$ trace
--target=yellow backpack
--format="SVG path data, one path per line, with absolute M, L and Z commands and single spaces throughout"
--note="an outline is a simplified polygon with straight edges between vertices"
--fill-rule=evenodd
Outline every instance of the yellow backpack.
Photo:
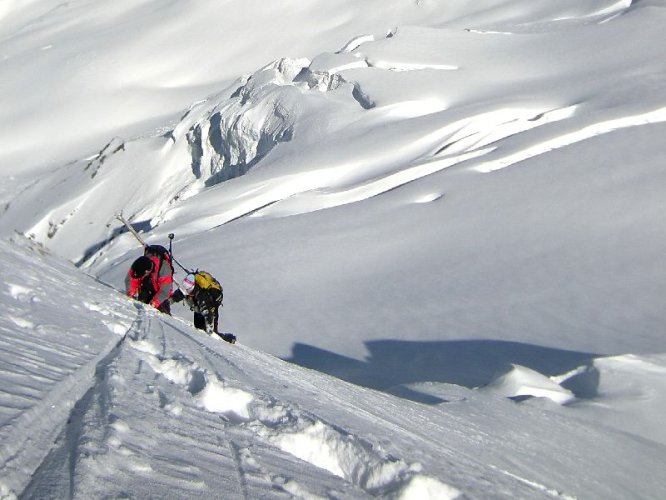
M 208 290 L 209 289 L 214 289 L 222 291 L 222 288 L 219 282 L 209 273 L 205 271 L 198 271 L 194 274 L 195 278 L 196 285 L 202 289 Z

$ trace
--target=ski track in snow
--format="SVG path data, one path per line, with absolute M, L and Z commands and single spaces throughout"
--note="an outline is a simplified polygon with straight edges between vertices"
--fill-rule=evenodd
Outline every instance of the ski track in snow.
M 54 424 L 65 420 L 75 400 L 86 392 L 89 379 L 102 357 L 119 342 L 118 336 L 90 336 L 90 326 L 100 327 L 95 316 L 87 317 L 75 325 L 66 318 L 75 309 L 84 310 L 84 306 L 69 300 L 72 267 L 49 257 L 42 248 L 17 238 L 13 243 L 27 251 L 20 253 L 3 241 L 3 286 L 0 290 L 3 312 L 0 316 L 0 352 L 6 353 L 0 364 L 0 370 L 8 380 L 1 393 L 0 416 L 0 475 L 3 479 L 2 489 L 10 491 L 29 479 L 30 474 L 45 452 L 44 443 L 52 442 L 55 436 Z M 114 329 L 126 331 L 130 321 L 121 313 L 114 313 L 108 320 Z M 81 294 L 95 296 L 100 292 L 88 283 L 80 287 Z M 46 258 L 53 272 L 45 277 L 39 266 Z M 31 429 L 28 434 L 14 429 Z M 3 481 L 6 477 L 12 478 L 8 485 Z M 54 297 L 63 298 L 55 304 Z
M 438 492 L 442 498 L 455 498 L 459 492 L 436 479 L 420 474 L 420 466 L 383 454 L 367 441 L 338 429 L 288 403 L 235 387 L 216 371 L 205 359 L 213 357 L 219 367 L 220 356 L 186 331 L 153 319 L 152 313 L 140 310 L 136 323 L 112 354 L 103 361 L 103 370 L 98 370 L 97 383 L 90 391 L 106 393 L 99 396 L 107 400 L 107 407 L 112 412 L 104 417 L 107 430 L 104 434 L 105 445 L 98 445 L 131 457 L 128 462 L 134 471 L 158 473 L 150 463 L 140 459 L 131 448 L 136 439 L 129 439 L 132 426 L 113 412 L 121 404 L 114 404 L 115 395 L 121 391 L 118 383 L 131 372 L 137 376 L 151 370 L 155 376 L 141 378 L 148 381 L 145 393 L 154 395 L 156 409 L 165 412 L 168 418 L 183 418 L 198 409 L 199 418 L 215 421 L 218 441 L 225 441 L 238 468 L 240 490 L 247 490 L 247 474 L 262 474 L 271 478 L 275 488 L 300 496 L 307 488 L 298 484 L 298 479 L 272 475 L 260 467 L 251 450 L 242 446 L 237 435 L 247 435 L 246 441 L 261 440 L 301 460 L 326 470 L 352 484 L 354 489 L 374 494 L 423 488 Z M 197 362 L 182 355 L 177 346 L 183 340 L 205 351 L 202 360 Z M 158 387 L 165 383 L 180 387 L 181 398 L 173 399 Z M 119 370 L 120 358 L 134 357 L 135 368 Z M 76 445 L 70 442 L 67 447 L 71 449 Z
M 112 341 L 81 366 L 81 352 L 71 351 L 72 364 L 66 373 L 60 368 L 42 378 L 51 386 L 45 398 L 37 401 L 33 409 L 19 413 L 20 428 L 32 428 L 31 436 L 3 437 L 2 461 L 5 472 L 14 470 L 11 483 L 2 483 L 3 498 L 21 490 L 21 496 L 75 498 L 84 495 L 150 495 L 157 491 L 168 491 L 181 498 L 209 497 L 212 492 L 223 492 L 235 497 L 251 498 L 290 495 L 301 498 L 360 498 L 377 495 L 395 495 L 403 499 L 423 492 L 439 498 L 456 498 L 460 492 L 437 479 L 422 473 L 419 463 L 412 464 L 383 452 L 377 444 L 336 427 L 293 404 L 234 384 L 233 373 L 244 374 L 239 366 L 207 345 L 210 340 L 176 318 L 165 318 L 137 303 L 135 319 L 91 297 L 76 307 L 95 316 L 113 334 Z M 29 287 L 9 281 L 7 294 L 20 304 L 40 304 L 40 286 Z M 64 332 L 56 325 L 35 324 L 18 311 L 5 318 L 21 330 L 33 330 L 60 337 Z M 236 471 L 237 482 L 232 485 L 214 471 L 222 466 Z M 148 411 L 161 414 L 158 429 L 145 424 L 156 420 L 141 417 Z M 36 362 L 32 380 L 38 380 L 48 352 Z M 52 348 L 61 358 L 60 366 L 67 366 L 67 347 Z M 23 356 L 30 356 L 35 343 L 26 340 Z M 181 456 L 183 448 L 190 448 L 196 460 Z M 43 442 L 56 442 L 51 450 L 38 449 Z M 11 348 L 21 350 L 21 338 L 15 338 Z M 119 477 L 138 477 L 129 484 Z M 183 353 L 198 353 L 196 360 Z M 51 349 L 47 343 L 41 349 Z

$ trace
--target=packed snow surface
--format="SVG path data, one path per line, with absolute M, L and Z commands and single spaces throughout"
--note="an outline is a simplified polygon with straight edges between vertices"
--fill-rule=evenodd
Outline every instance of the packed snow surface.
M 0 274 L 0 498 L 611 498 L 666 498 L 666 431 L 662 423 L 666 405 L 666 307 L 666 171 L 664 164 L 666 122 L 665 0 L 452 0 L 331 0 L 295 1 L 3 0 L 0 9 Z M 225 294 L 221 325 L 240 339 L 234 346 L 191 328 L 191 311 L 175 305 L 172 318 L 123 296 L 123 279 L 141 247 L 115 216 L 121 211 L 145 241 L 168 246 L 171 233 L 178 282 L 188 269 L 207 269 L 223 283 Z

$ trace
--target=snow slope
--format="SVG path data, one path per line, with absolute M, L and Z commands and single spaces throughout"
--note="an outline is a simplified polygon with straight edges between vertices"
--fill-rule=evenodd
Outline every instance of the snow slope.
M 627 495 L 657 499 L 666 489 L 661 476 L 666 450 L 594 422 L 573 421 L 543 407 L 521 406 L 486 393 L 451 385 L 433 386 L 446 401 L 438 405 L 425 405 L 356 386 L 282 361 L 239 344 L 233 346 L 203 335 L 184 322 L 127 300 L 21 237 L 2 242 L 4 286 L 2 290 L 2 370 L 3 376 L 1 490 L 4 497 L 47 498 L 153 497 L 168 498 L 364 498 L 370 496 L 409 498 L 501 497 L 545 498 L 560 497 L 612 498 Z M 602 362 L 626 366 L 621 359 Z M 655 360 L 663 372 L 665 359 Z
M 415 1 L 201 2 L 5 0 L 0 6 L 0 252 L 4 284 L 0 294 L 0 415 L 0 492 L 3 496 L 96 498 L 105 496 L 361 498 L 367 496 L 412 498 L 497 497 L 663 498 L 666 434 L 660 421 L 666 406 L 664 335 L 666 279 L 664 134 L 666 127 L 664 0 L 559 0 Z M 120 209 L 149 242 L 165 244 L 173 232 L 175 257 L 188 268 L 205 268 L 221 279 L 226 290 L 222 326 L 239 337 L 232 347 L 190 330 L 191 312 L 176 305 L 173 319 L 127 301 L 117 292 L 139 246 L 114 217 Z

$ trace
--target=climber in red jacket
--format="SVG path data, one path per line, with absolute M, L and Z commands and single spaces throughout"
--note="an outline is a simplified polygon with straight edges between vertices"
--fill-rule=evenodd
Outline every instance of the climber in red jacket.
M 152 305 L 163 313 L 170 314 L 170 303 L 167 299 L 172 295 L 173 271 L 170 255 L 164 247 L 157 245 L 150 245 L 145 248 L 144 255 L 135 260 L 128 271 L 125 281 L 126 294 L 144 303 Z

